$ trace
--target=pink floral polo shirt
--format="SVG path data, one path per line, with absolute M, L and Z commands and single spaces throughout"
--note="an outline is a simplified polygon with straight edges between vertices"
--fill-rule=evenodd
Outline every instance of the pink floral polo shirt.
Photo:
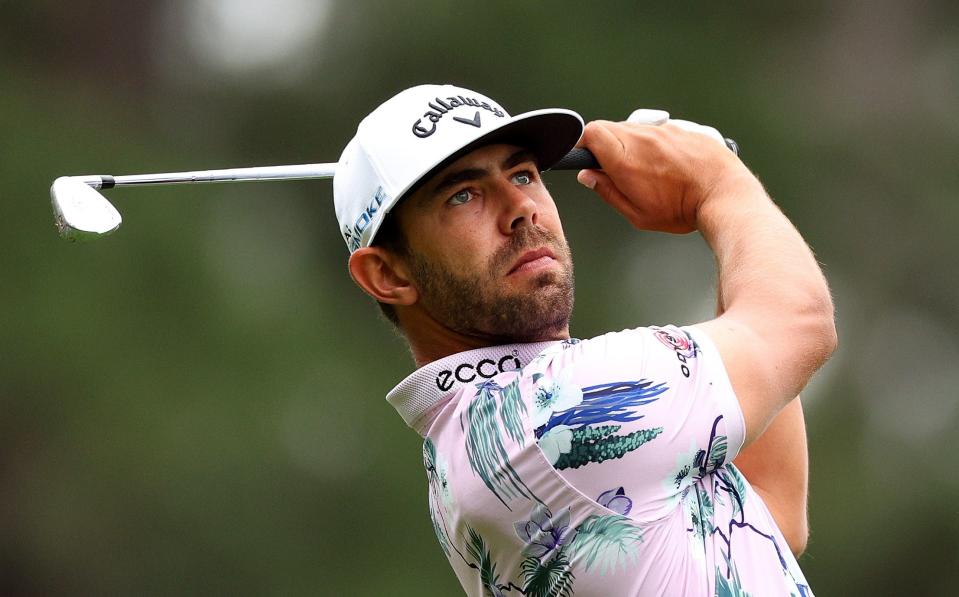
M 720 358 L 710 339 L 696 327 L 670 327 L 627 330 L 586 340 L 508 345 L 465 352 L 428 364 L 407 377 L 386 397 L 410 426 L 424 437 L 424 463 L 428 480 L 429 510 L 439 543 L 468 596 L 590 596 L 809 596 L 813 594 L 764 502 L 732 463 L 744 441 L 743 417 Z

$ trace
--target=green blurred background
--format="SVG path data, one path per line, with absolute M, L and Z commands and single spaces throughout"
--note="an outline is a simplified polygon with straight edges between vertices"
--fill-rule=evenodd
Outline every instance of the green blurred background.
M 816 250 L 836 294 L 842 348 L 804 393 L 811 445 L 811 541 L 801 563 L 818 595 L 953 595 L 959 578 L 959 473 L 947 450 L 959 440 L 959 257 L 959 4 L 952 2 L 811 2 L 789 8 L 765 2 L 675 3 L 669 8 L 641 8 L 634 2 L 335 2 L 331 0 L 0 1 L 0 543 L 0 594 L 457 595 L 460 590 L 431 532 L 418 438 L 382 398 L 413 366 L 404 345 L 347 277 L 345 248 L 333 219 L 331 185 L 324 181 L 115 190 L 109 195 L 126 220 L 117 234 L 93 244 L 70 244 L 56 237 L 47 196 L 52 179 L 64 174 L 153 172 L 335 160 L 363 114 L 403 87 L 422 82 L 453 82 L 485 92 L 514 112 L 549 106 L 569 107 L 593 118 L 621 119 L 638 107 L 654 107 L 717 127 L 740 142 L 743 156 Z M 573 334 L 582 337 L 641 324 L 693 322 L 710 316 L 714 278 L 710 257 L 700 238 L 636 233 L 564 172 L 548 175 L 577 260 L 579 282 Z

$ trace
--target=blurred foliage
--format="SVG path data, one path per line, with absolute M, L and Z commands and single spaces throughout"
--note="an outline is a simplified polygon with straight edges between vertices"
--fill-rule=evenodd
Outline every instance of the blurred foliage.
M 629 2 L 573 3 L 322 2 L 323 20 L 288 56 L 227 68 L 205 59 L 202 49 L 217 41 L 232 53 L 245 48 L 215 28 L 211 15 L 238 14 L 281 23 L 305 14 L 294 0 L 273 4 L 236 0 L 54 3 L 0 1 L 0 212 L 4 230 L 0 260 L 0 594 L 253 594 L 454 595 L 460 592 L 430 529 L 418 438 L 381 398 L 413 367 L 405 346 L 348 278 L 345 251 L 333 218 L 328 182 L 116 190 L 109 194 L 127 220 L 119 232 L 97 243 L 72 245 L 56 238 L 46 195 L 53 178 L 63 174 L 151 172 L 335 160 L 363 114 L 398 90 L 420 82 L 453 82 L 487 92 L 515 112 L 546 106 L 570 107 L 590 118 L 622 118 L 637 107 L 662 107 L 681 117 L 712 124 L 739 140 L 744 157 L 817 251 L 837 295 L 842 348 L 805 394 L 811 451 L 811 542 L 801 564 L 818 595 L 950 594 L 959 579 L 959 484 L 954 466 L 934 455 L 959 439 L 956 401 L 959 318 L 959 201 L 959 5 L 948 2 L 670 4 L 668 9 Z M 582 337 L 640 324 L 693 321 L 709 316 L 713 279 L 710 258 L 700 239 L 636 233 L 561 172 L 549 176 L 580 270 L 573 332 Z M 254 29 L 253 41 L 278 44 L 291 36 Z

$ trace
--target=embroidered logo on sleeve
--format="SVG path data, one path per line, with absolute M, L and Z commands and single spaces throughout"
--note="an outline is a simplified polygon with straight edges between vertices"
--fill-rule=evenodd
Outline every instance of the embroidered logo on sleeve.
M 690 378 L 690 370 L 687 364 L 689 360 L 698 356 L 700 350 L 697 344 L 688 333 L 678 330 L 676 334 L 669 330 L 655 327 L 651 327 L 654 336 L 669 349 L 673 350 L 680 364 L 680 370 L 684 377 Z

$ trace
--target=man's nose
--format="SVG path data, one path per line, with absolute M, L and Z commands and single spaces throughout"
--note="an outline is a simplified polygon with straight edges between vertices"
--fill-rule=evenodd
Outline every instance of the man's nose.
M 526 191 L 526 187 L 504 182 L 501 194 L 503 205 L 500 220 L 501 232 L 506 236 L 516 231 L 519 227 L 537 224 L 538 216 L 538 204 Z

